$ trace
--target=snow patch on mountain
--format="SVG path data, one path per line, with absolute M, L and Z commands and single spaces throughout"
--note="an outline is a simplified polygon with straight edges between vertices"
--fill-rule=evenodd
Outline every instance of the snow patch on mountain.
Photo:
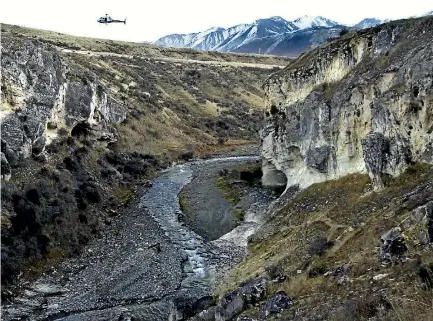
M 300 29 L 304 29 L 316 27 L 332 27 L 338 25 L 339 23 L 323 17 L 321 16 L 309 16 L 305 15 L 305 16 L 300 17 L 293 21 L 293 25 L 294 24 Z
M 385 22 L 385 20 L 381 20 L 376 18 L 366 18 L 353 26 L 356 28 L 358 28 L 363 29 L 373 27 L 377 25 L 381 24 Z

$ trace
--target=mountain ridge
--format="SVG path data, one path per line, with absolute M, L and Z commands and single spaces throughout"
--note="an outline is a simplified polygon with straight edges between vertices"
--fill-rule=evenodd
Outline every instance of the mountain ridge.
M 163 37 L 157 40 L 154 44 L 165 47 L 185 47 L 194 49 L 227 52 L 261 53 L 272 54 L 276 52 L 282 52 L 282 55 L 297 55 L 304 50 L 311 49 L 310 41 L 302 41 L 309 45 L 303 45 L 301 50 L 288 51 L 274 50 L 282 43 L 287 43 L 293 36 L 296 32 L 300 32 L 308 39 L 312 38 L 312 34 L 308 32 L 301 32 L 309 29 L 316 30 L 313 28 L 332 28 L 340 24 L 322 16 L 303 16 L 291 21 L 286 20 L 280 16 L 274 16 L 264 19 L 258 19 L 251 23 L 247 24 L 240 24 L 227 28 L 213 27 L 201 32 L 186 34 L 174 34 Z M 330 31 L 328 35 L 317 43 L 323 43 L 327 38 L 335 36 L 335 32 Z
M 158 39 L 153 44 L 164 47 L 173 47 L 177 48 L 182 47 L 203 50 L 227 52 L 235 52 L 267 54 L 276 55 L 297 56 L 304 52 L 312 49 L 324 43 L 329 39 L 336 38 L 343 29 L 363 29 L 372 27 L 390 21 L 389 19 L 384 20 L 372 17 L 368 17 L 353 25 L 345 25 L 322 16 L 311 16 L 305 15 L 291 21 L 285 19 L 280 16 L 274 16 L 267 18 L 254 20 L 252 23 L 240 24 L 227 28 L 217 27 L 213 27 L 201 32 L 185 34 L 171 34 Z M 433 12 L 428 12 L 423 15 L 429 15 Z

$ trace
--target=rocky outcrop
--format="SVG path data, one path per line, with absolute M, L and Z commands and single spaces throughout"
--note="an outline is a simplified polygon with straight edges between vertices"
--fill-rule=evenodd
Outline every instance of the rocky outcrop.
M 433 18 L 412 19 L 390 23 L 344 36 L 301 56 L 283 70 L 270 76 L 264 85 L 268 110 L 265 125 L 262 132 L 263 185 L 279 186 L 283 183 L 282 174 L 287 177 L 287 186 L 299 185 L 301 189 L 314 183 L 337 178 L 354 172 L 364 172 L 369 174 L 376 189 L 383 187 L 383 175 L 399 175 L 412 162 L 433 162 L 433 60 Z
M 260 316 L 262 320 L 265 320 L 268 316 L 280 313 L 284 310 L 288 308 L 290 306 L 294 304 L 294 302 L 292 298 L 288 296 L 287 295 L 284 291 L 280 290 L 281 291 L 278 291 L 263 305 Z
M 259 320 L 267 320 L 276 316 L 294 304 L 293 299 L 281 290 L 277 291 L 274 295 L 270 296 L 268 292 L 269 281 L 264 277 L 260 277 L 255 279 L 249 279 L 241 283 L 237 289 L 224 295 L 217 306 L 213 306 L 197 314 L 192 320 L 197 321 L 218 321 L 235 320 L 242 321 L 257 320 L 245 315 L 239 315 L 247 310 L 251 311 L 253 307 L 259 307 L 260 313 Z
M 266 298 L 267 292 L 267 286 L 268 280 L 263 277 L 253 279 L 249 279 L 241 283 L 237 289 L 224 295 L 217 306 L 213 306 L 208 309 L 201 312 L 196 315 L 192 320 L 199 321 L 214 321 L 219 320 L 223 321 L 228 320 L 232 320 L 244 311 L 249 307 L 260 304 Z M 240 317 L 239 320 L 245 320 Z
M 35 40 L 22 39 L 18 41 L 5 36 L 2 43 L 2 52 L 1 107 L 0 111 L 1 125 L 2 178 L 6 179 L 10 178 L 9 165 L 14 166 L 20 161 L 33 155 L 39 155 L 44 152 L 45 146 L 50 143 L 62 133 L 76 135 L 85 135 L 92 139 L 112 141 L 116 140 L 116 131 L 109 123 L 120 122 L 126 118 L 126 108 L 112 99 L 107 95 L 107 90 L 99 83 L 97 77 L 89 72 L 80 79 L 69 77 L 69 68 L 64 65 L 60 56 L 53 48 Z
M 401 261 L 403 257 L 403 254 L 407 251 L 407 247 L 404 243 L 404 236 L 402 235 L 401 228 L 396 227 L 384 233 L 381 237 L 381 244 L 379 253 L 381 264 L 387 264 Z
M 381 235 L 380 239 L 379 258 L 382 265 L 385 265 L 393 263 L 404 262 L 406 259 L 405 255 L 409 247 L 416 247 L 425 249 L 425 251 L 431 251 L 433 244 L 433 201 L 430 201 L 412 210 L 408 216 L 397 226 L 389 230 Z
M 433 245 L 433 200 L 423 205 L 418 207 L 412 211 L 410 215 L 401 222 L 401 226 L 410 237 L 415 245 L 428 246 L 429 244 Z

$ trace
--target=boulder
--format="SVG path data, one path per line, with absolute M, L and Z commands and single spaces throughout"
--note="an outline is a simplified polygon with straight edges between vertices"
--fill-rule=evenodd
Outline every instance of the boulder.
M 294 304 L 294 300 L 283 291 L 278 291 L 261 307 L 260 317 L 263 321 L 264 320 L 270 315 L 280 313 L 289 307 Z
M 381 236 L 381 244 L 379 254 L 380 262 L 383 264 L 388 264 L 401 261 L 403 254 L 407 251 L 407 247 L 404 243 L 404 238 L 400 227 L 395 227 L 390 230 Z
M 407 235 L 411 235 L 412 236 L 411 240 L 415 242 L 413 243 L 420 244 L 426 246 L 433 242 L 433 200 L 427 203 L 414 209 L 411 214 L 405 219 L 401 223 L 402 228 L 403 228 Z
M 231 319 L 238 315 L 248 307 L 248 305 L 253 305 L 257 304 L 265 298 L 267 291 L 267 279 L 263 277 L 253 279 L 249 279 L 241 283 L 237 289 L 233 291 L 226 294 L 220 301 L 220 305 L 224 312 L 220 314 L 227 320 Z

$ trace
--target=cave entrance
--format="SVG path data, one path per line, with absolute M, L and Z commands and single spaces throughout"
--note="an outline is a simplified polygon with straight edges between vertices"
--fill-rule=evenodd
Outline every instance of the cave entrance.
M 263 158 L 262 163 L 262 173 L 263 171 L 262 180 L 262 187 L 268 188 L 272 190 L 277 194 L 281 194 L 285 191 L 287 184 L 287 178 L 284 172 L 276 168 L 275 165 Z
M 91 130 L 92 130 L 89 124 L 85 122 L 81 122 L 76 125 L 73 128 L 71 132 L 71 136 L 78 138 L 86 138 L 91 135 Z

